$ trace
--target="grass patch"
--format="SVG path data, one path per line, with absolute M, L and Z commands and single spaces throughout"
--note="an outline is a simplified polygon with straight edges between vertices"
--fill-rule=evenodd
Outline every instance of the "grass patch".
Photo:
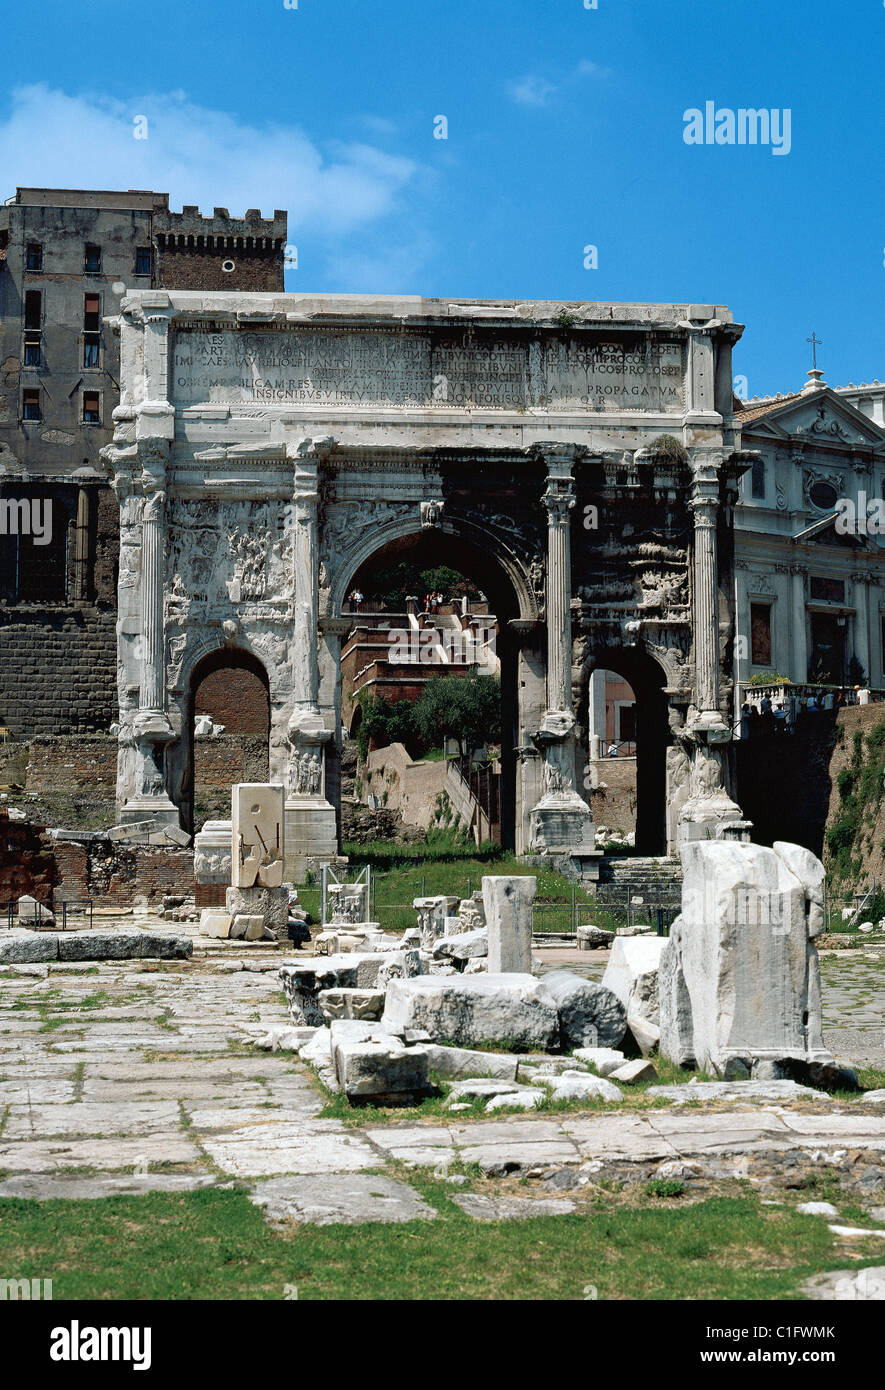
M 407 1178 L 439 1212 L 437 1219 L 392 1225 L 294 1227 L 282 1234 L 271 1230 L 241 1190 L 219 1190 L 78 1201 L 0 1200 L 0 1265 L 24 1277 L 46 1270 L 57 1300 L 283 1299 L 285 1285 L 297 1285 L 299 1300 L 584 1300 L 587 1285 L 595 1286 L 600 1300 L 775 1300 L 796 1298 L 803 1279 L 847 1261 L 836 1253 L 836 1242 L 824 1223 L 797 1216 L 791 1208 L 762 1208 L 755 1196 L 715 1198 L 689 1206 L 620 1208 L 510 1222 L 477 1223 L 450 1202 L 456 1188 L 412 1171 Z M 877 1256 L 859 1246 L 851 1267 L 873 1262 Z

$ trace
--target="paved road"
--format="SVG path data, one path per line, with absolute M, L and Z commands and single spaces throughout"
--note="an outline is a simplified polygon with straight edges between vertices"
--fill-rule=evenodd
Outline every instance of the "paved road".
M 885 1150 L 885 1108 L 838 1106 L 826 1097 L 807 1105 L 709 1112 L 679 1108 L 649 1112 L 502 1118 L 450 1125 L 411 1123 L 354 1128 L 317 1116 L 324 1105 L 304 1067 L 290 1054 L 265 1054 L 247 1045 L 249 1037 L 287 1020 L 276 976 L 279 954 L 237 948 L 203 953 L 184 963 L 118 962 L 88 966 L 20 967 L 0 972 L 0 1196 L 75 1197 L 153 1190 L 181 1191 L 234 1179 L 245 1180 L 271 1220 L 287 1214 L 313 1220 L 405 1220 L 434 1214 L 407 1183 L 379 1175 L 392 1159 L 445 1172 L 453 1162 L 479 1163 L 487 1173 L 624 1161 L 648 1163 L 815 1151 Z M 866 986 L 854 970 L 838 988 L 843 998 Z

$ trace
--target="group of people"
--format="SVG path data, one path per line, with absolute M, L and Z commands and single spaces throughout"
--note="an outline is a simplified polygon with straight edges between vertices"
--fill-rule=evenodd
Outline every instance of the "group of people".
M 804 700 L 799 695 L 791 695 L 774 705 L 769 695 L 764 695 L 758 706 L 746 700 L 741 707 L 740 732 L 742 740 L 760 734 L 794 734 L 798 720 L 804 716 L 841 708 L 849 703 L 841 689 L 818 696 L 812 693 Z
M 442 605 L 444 601 L 442 593 L 437 591 L 433 591 L 425 594 L 424 605 L 424 612 L 431 615 L 439 615 Z
M 352 613 L 360 613 L 362 609 L 362 605 L 364 601 L 364 595 L 358 588 L 354 588 L 349 595 L 348 599 Z

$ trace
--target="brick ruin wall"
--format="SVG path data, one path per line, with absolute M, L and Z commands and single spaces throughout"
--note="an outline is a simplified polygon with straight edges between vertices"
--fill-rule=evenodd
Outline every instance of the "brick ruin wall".
M 117 713 L 116 676 L 116 616 L 113 611 L 94 608 L 61 608 L 37 605 L 0 611 L 0 723 L 9 729 L 13 739 L 25 740 L 35 735 L 106 732 Z
M 157 907 L 165 894 L 194 896 L 193 855 L 191 851 L 152 847 L 114 845 L 104 836 L 85 834 L 82 840 L 53 840 L 44 827 L 11 819 L 6 810 L 0 810 L 0 907 L 26 893 L 50 906 L 93 899 L 97 905 L 130 909 L 134 898 L 141 896 Z

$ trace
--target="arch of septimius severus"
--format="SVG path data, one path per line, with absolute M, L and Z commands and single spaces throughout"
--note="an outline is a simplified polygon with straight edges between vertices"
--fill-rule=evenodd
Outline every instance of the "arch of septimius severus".
M 189 821 L 193 674 L 204 659 L 225 650 L 264 668 L 271 701 L 270 778 L 286 787 L 287 844 L 301 859 L 335 854 L 341 726 L 340 655 L 345 598 L 361 565 L 389 544 L 433 533 L 497 600 L 508 728 L 502 746 L 516 849 L 590 856 L 594 834 L 585 794 L 587 681 L 596 665 L 623 673 L 636 690 L 640 725 L 638 845 L 659 853 L 685 839 L 744 834 L 740 810 L 730 796 L 733 617 L 733 502 L 745 466 L 732 418 L 732 347 L 742 331 L 725 307 L 709 305 L 600 304 L 147 291 L 125 297 L 119 318 L 122 379 L 114 442 L 104 453 L 121 509 L 118 647 L 119 722 L 118 807 L 121 820 Z

